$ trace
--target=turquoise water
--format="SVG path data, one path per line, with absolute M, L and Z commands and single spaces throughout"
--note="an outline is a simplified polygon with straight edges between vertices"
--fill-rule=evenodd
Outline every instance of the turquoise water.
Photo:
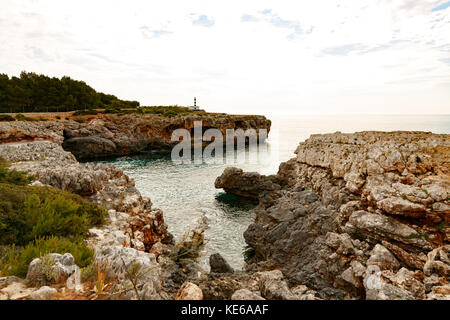
M 242 234 L 254 219 L 253 204 L 243 199 L 225 194 L 220 190 L 214 189 L 214 181 L 228 165 L 233 165 L 248 171 L 255 171 L 265 174 L 276 173 L 280 162 L 288 160 L 294 156 L 294 151 L 300 141 L 304 140 L 314 133 L 349 132 L 368 130 L 391 131 L 395 130 L 428 131 L 439 133 L 450 133 L 450 115 L 420 115 L 416 116 L 392 115 L 349 116 L 341 115 L 337 116 L 314 116 L 271 118 L 273 124 L 267 143 L 259 148 L 253 147 L 237 151 L 238 155 L 259 153 L 259 163 L 227 164 L 206 164 L 196 165 L 192 164 L 178 165 L 171 162 L 170 155 L 158 155 L 150 154 L 119 158 L 107 161 L 123 169 L 126 174 L 135 179 L 136 185 L 143 195 L 150 197 L 154 206 L 162 209 L 170 231 L 177 238 L 194 226 L 202 214 L 207 217 L 209 227 L 205 234 L 206 244 L 201 262 L 205 267 L 210 254 L 220 252 L 234 268 L 241 268 L 244 263 L 242 253 L 245 243 Z

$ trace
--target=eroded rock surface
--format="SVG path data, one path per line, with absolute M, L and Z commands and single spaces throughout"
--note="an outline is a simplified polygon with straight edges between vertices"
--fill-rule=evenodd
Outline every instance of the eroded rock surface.
M 5 122 L 0 122 L 0 143 L 5 143 L 23 141 L 47 140 L 62 145 L 65 150 L 69 151 L 78 158 L 93 158 L 109 156 L 116 156 L 137 153 L 144 151 L 169 151 L 178 142 L 171 141 L 173 131 L 177 129 L 185 129 L 190 132 L 192 141 L 194 138 L 194 125 L 196 121 L 202 121 L 203 130 L 201 134 L 208 129 L 213 128 L 218 129 L 225 138 L 227 129 L 240 129 L 244 130 L 253 129 L 255 138 L 259 135 L 260 129 L 270 131 L 271 121 L 262 116 L 253 115 L 243 116 L 221 114 L 171 117 L 170 118 L 152 114 L 145 115 L 137 114 L 122 115 L 104 114 L 87 119 L 81 123 L 73 120 L 53 121 L 43 121 L 29 122 L 25 121 Z
M 285 298 L 305 286 L 316 292 L 318 297 L 329 299 L 440 299 L 450 298 L 447 291 L 449 261 L 450 213 L 450 139 L 449 135 L 414 132 L 361 132 L 352 134 L 337 133 L 311 136 L 296 149 L 296 157 L 282 164 L 276 176 L 262 176 L 256 173 L 247 173 L 235 168 L 228 168 L 216 182 L 216 187 L 222 187 L 225 191 L 252 198 L 258 198 L 259 204 L 256 208 L 256 220 L 244 233 L 245 240 L 256 253 L 245 269 L 251 274 L 262 270 L 280 270 L 284 276 L 287 284 L 286 290 L 282 290 L 282 285 L 276 288 L 285 292 Z M 272 298 L 263 284 L 262 296 Z M 277 298 L 282 298 L 283 294 L 277 293 Z

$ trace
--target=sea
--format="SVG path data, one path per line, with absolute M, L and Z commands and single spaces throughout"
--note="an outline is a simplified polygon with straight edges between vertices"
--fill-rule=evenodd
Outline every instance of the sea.
M 245 263 L 243 252 L 246 246 L 243 233 L 256 217 L 253 211 L 255 204 L 251 201 L 235 196 L 226 194 L 223 190 L 214 188 L 215 180 L 227 166 L 235 166 L 247 171 L 258 172 L 262 174 L 276 174 L 280 163 L 295 157 L 294 152 L 299 143 L 308 138 L 311 134 L 340 132 L 347 133 L 372 130 L 379 131 L 420 131 L 450 134 L 450 115 L 309 115 L 307 116 L 290 116 L 268 117 L 273 123 L 266 143 L 236 151 L 236 159 L 247 159 L 247 161 L 224 161 L 217 163 L 206 161 L 201 164 L 181 164 L 172 162 L 170 154 L 160 154 L 148 153 L 105 160 L 101 162 L 114 164 L 135 180 L 136 186 L 143 195 L 150 197 L 154 207 L 162 209 L 170 232 L 179 240 L 184 234 L 194 227 L 201 218 L 205 216 L 208 222 L 208 228 L 205 233 L 205 245 L 198 262 L 207 270 L 209 255 L 219 252 L 234 269 L 241 269 Z

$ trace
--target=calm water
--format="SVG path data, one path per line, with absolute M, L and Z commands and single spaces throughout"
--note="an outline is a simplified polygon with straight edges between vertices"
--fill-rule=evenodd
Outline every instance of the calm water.
M 123 157 L 108 161 L 123 169 L 126 174 L 135 179 L 136 185 L 142 194 L 150 197 L 154 206 L 162 209 L 170 231 L 177 239 L 196 224 L 199 218 L 204 215 L 208 218 L 209 227 L 205 236 L 207 242 L 201 262 L 206 266 L 210 254 L 220 252 L 234 268 L 241 268 L 243 264 L 242 252 L 245 244 L 242 234 L 254 218 L 251 202 L 224 193 L 214 188 L 214 181 L 229 164 L 174 165 L 168 156 L 149 154 L 129 157 Z M 272 118 L 273 123 L 267 144 L 259 150 L 259 163 L 233 164 L 247 171 L 255 171 L 265 174 L 276 173 L 279 163 L 294 157 L 293 153 L 299 142 L 304 140 L 314 133 L 349 132 L 368 130 L 390 131 L 397 130 L 409 130 L 430 131 L 436 133 L 450 133 L 450 115 L 435 116 L 425 115 L 411 116 L 397 115 L 341 116 L 312 116 Z M 254 154 L 258 152 L 257 148 L 253 147 L 248 150 L 242 150 L 237 153 Z

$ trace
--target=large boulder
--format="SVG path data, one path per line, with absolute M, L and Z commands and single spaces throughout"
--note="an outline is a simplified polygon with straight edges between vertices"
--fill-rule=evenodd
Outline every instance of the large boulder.
M 264 196 L 268 192 L 279 190 L 281 185 L 285 183 L 283 179 L 275 175 L 269 176 L 264 176 L 254 172 L 245 172 L 241 169 L 233 167 L 229 167 L 224 170 L 221 176 L 217 177 L 215 183 L 215 188 L 223 188 L 225 192 L 257 200 L 260 196 Z
M 30 300 L 48 300 L 54 295 L 57 293 L 57 290 L 54 288 L 46 286 L 43 286 L 29 295 L 28 298 Z
M 60 283 L 65 281 L 75 273 L 79 273 L 79 267 L 74 262 L 73 256 L 69 253 L 63 255 L 55 253 L 51 253 L 44 256 L 44 257 L 35 259 L 29 264 L 26 279 L 30 285 L 40 285 Z
M 284 276 L 280 270 L 271 270 L 273 271 L 260 272 L 258 276 L 259 276 L 259 285 L 262 296 L 269 300 L 294 300 L 297 298 L 289 289 L 288 285 L 284 280 Z
M 233 273 L 234 271 L 233 269 L 228 263 L 219 253 L 216 253 L 211 255 L 209 259 L 209 263 L 211 268 L 211 272 L 216 273 Z
M 189 282 L 185 282 L 180 289 L 176 295 L 175 301 L 176 300 L 203 300 L 203 295 L 202 291 L 196 284 Z
M 231 300 L 266 300 L 263 298 L 258 294 L 251 291 L 247 289 L 240 289 L 236 291 L 235 291 L 231 297 Z

